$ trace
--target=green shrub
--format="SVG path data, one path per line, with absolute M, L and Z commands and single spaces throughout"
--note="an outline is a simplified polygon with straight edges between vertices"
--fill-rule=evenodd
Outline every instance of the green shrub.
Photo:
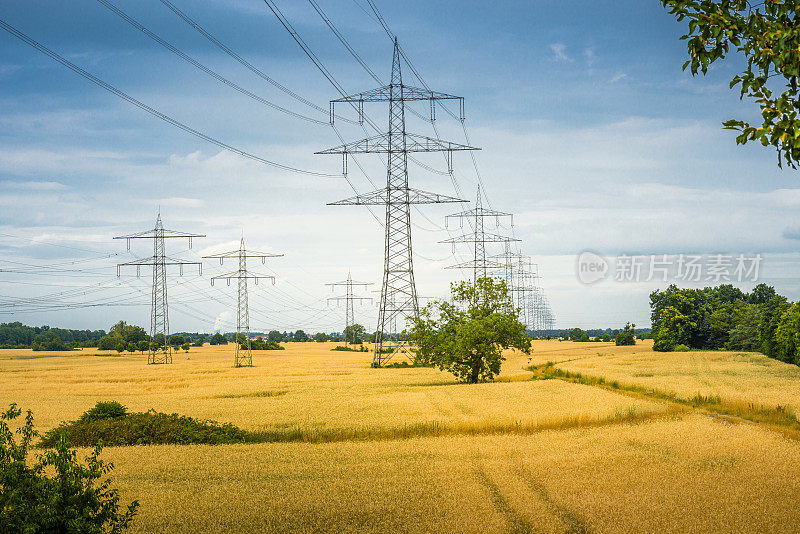
M 407 368 L 430 367 L 434 367 L 433 364 L 424 363 L 415 361 L 416 362 L 410 362 L 406 360 L 402 360 L 404 361 L 390 363 L 383 366 L 385 368 Z
M 365 346 L 360 344 L 358 348 L 349 347 L 345 346 L 337 346 L 331 349 L 332 351 L 336 351 L 359 352 L 369 352 L 369 349 Z
M 127 415 L 127 407 L 116 401 L 98 401 L 94 407 L 84 413 L 79 420 L 84 422 L 123 417 Z
M 672 350 L 676 352 L 687 352 L 691 350 L 687 345 L 682 344 L 678 344 L 674 346 Z
M 66 436 L 75 446 L 90 446 L 101 440 L 107 446 L 166 444 L 221 444 L 242 443 L 252 441 L 250 434 L 229 423 L 220 424 L 214 421 L 200 420 L 177 414 L 169 414 L 159 413 L 152 410 L 142 413 L 132 413 L 117 417 L 93 418 L 88 415 L 91 410 L 76 421 L 66 422 L 44 434 L 40 446 L 51 447 L 58 443 L 61 436 Z
M 0 415 L 0 532 L 61 533 L 79 533 L 98 534 L 106 532 L 118 533 L 126 529 L 136 514 L 139 504 L 134 500 L 123 513 L 120 508 L 118 491 L 110 486 L 110 479 L 101 479 L 113 469 L 113 464 L 101 461 L 99 457 L 102 447 L 98 443 L 84 463 L 79 461 L 68 440 L 62 436 L 54 443 L 54 448 L 37 456 L 35 463 L 30 463 L 28 452 L 37 433 L 34 428 L 32 413 L 28 410 L 24 425 L 15 432 L 20 439 L 18 444 L 8 422 L 20 416 L 21 411 L 13 403 L 6 412 Z
M 250 346 L 251 350 L 285 350 L 285 348 L 277 342 L 268 340 L 265 340 L 261 338 L 250 339 Z M 244 349 L 248 348 L 246 343 L 241 343 L 240 348 Z

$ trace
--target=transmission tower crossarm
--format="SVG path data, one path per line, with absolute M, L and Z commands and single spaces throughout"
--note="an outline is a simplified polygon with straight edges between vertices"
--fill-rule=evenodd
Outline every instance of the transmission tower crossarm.
M 337 99 L 331 100 L 332 103 L 373 102 L 385 102 L 391 99 L 407 101 L 436 100 L 463 100 L 463 97 L 402 84 L 398 85 L 385 85 L 381 87 L 353 94 Z M 402 91 L 402 96 L 392 96 L 392 90 L 397 91 L 399 87 Z
M 371 297 L 360 297 L 344 295 L 330 297 L 326 300 L 331 301 L 341 301 L 345 300 L 358 301 L 371 301 L 375 300 Z
M 327 283 L 324 285 L 333 287 L 338 286 L 344 286 L 348 285 L 357 286 L 362 286 L 366 287 L 367 286 L 374 285 L 374 283 L 370 283 L 353 281 L 347 281 Z
M 447 215 L 446 218 L 464 218 L 487 217 L 513 217 L 511 213 L 504 212 L 482 208 L 472 208 L 472 209 L 453 214 Z
M 161 264 L 166 265 L 201 265 L 201 262 L 187 261 L 168 257 L 164 257 L 163 261 L 150 257 L 137 260 L 133 260 L 129 262 L 120 263 L 119 266 L 133 266 L 138 265 L 142 266 L 147 265 Z
M 330 203 L 327 205 L 388 205 L 391 198 L 391 204 L 406 204 L 410 205 L 425 204 L 454 203 L 461 203 L 469 201 L 454 197 L 407 188 L 408 195 L 399 200 L 393 190 L 384 188 L 372 192 L 359 195 L 342 200 Z
M 445 269 L 472 269 L 479 268 L 488 269 L 492 268 L 497 269 L 504 268 L 505 264 L 500 263 L 489 260 L 477 260 L 473 259 L 462 263 L 445 267 Z
M 355 141 L 317 152 L 314 154 L 327 155 L 333 154 L 386 153 L 396 149 L 392 145 L 391 134 L 386 133 Z M 451 142 L 416 134 L 406 133 L 404 152 L 438 152 L 471 151 L 480 150 L 480 148 L 458 143 Z
M 521 239 L 488 233 L 483 233 L 482 236 L 476 236 L 473 234 L 468 234 L 456 236 L 439 242 L 441 243 L 463 243 L 486 242 L 498 243 L 517 242 L 521 241 Z
M 253 273 L 249 271 L 235 271 L 230 273 L 215 276 L 211 277 L 212 282 L 215 280 L 219 280 L 248 279 L 252 280 L 267 279 L 271 279 L 274 284 L 275 276 L 271 275 L 267 275 L 258 273 Z
M 285 254 L 266 253 L 254 251 L 248 251 L 244 254 L 240 254 L 238 250 L 236 251 L 231 251 L 223 253 L 203 256 L 203 258 L 212 259 L 239 258 L 239 257 L 254 258 L 266 258 L 283 257 Z

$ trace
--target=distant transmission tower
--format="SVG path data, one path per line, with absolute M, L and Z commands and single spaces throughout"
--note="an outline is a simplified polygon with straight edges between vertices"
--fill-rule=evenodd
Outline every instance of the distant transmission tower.
M 408 154 L 415 152 L 447 152 L 448 167 L 452 170 L 452 151 L 477 150 L 473 147 L 407 133 L 405 121 L 405 103 L 409 101 L 424 101 L 430 103 L 430 119 L 435 120 L 435 103 L 440 100 L 459 100 L 460 119 L 464 120 L 463 98 L 406 85 L 402 81 L 399 47 L 395 38 L 391 80 L 390 85 L 330 101 L 330 120 L 333 125 L 335 114 L 335 104 L 344 102 L 357 109 L 360 124 L 364 119 L 364 102 L 389 102 L 389 126 L 388 133 L 322 151 L 317 154 L 341 154 L 343 158 L 343 173 L 347 174 L 347 155 L 359 153 L 386 153 L 388 157 L 387 185 L 382 189 L 336 202 L 330 205 L 386 205 L 384 267 L 373 366 L 380 367 L 396 354 L 403 353 L 410 357 L 407 343 L 400 335 L 408 320 L 418 316 L 419 306 L 413 270 L 410 214 L 411 204 L 424 204 L 461 202 L 465 200 L 409 188 Z
M 202 272 L 202 264 L 198 262 L 188 262 L 165 256 L 165 239 L 172 238 L 188 238 L 189 248 L 191 248 L 193 238 L 205 237 L 205 235 L 187 233 L 164 229 L 159 212 L 154 229 L 138 233 L 115 237 L 114 239 L 125 239 L 129 251 L 131 239 L 153 239 L 154 252 L 152 257 L 119 264 L 117 268 L 117 276 L 120 276 L 120 269 L 124 266 L 135 266 L 138 277 L 142 266 L 152 266 L 153 275 L 151 320 L 150 335 L 148 350 L 148 364 L 165 364 L 172 363 L 172 349 L 169 343 L 169 329 L 167 287 L 167 275 L 166 266 L 171 265 L 178 265 L 182 276 L 184 265 L 197 265 L 200 273 Z
M 345 301 L 346 311 L 345 345 L 351 344 L 351 340 L 347 338 L 348 331 L 353 337 L 352 344 L 355 344 L 355 333 L 352 328 L 355 324 L 354 313 L 354 304 L 357 300 L 358 302 L 367 301 L 372 301 L 372 297 L 357 297 L 354 293 L 354 287 L 366 287 L 373 284 L 371 283 L 359 282 L 353 281 L 350 272 L 346 280 L 341 282 L 327 283 L 333 289 L 338 286 L 345 286 L 345 294 L 340 296 L 330 297 L 327 302 L 338 302 Z
M 203 258 L 218 258 L 222 266 L 225 258 L 238 258 L 238 270 L 230 273 L 212 277 L 211 284 L 216 280 L 225 279 L 230 286 L 231 280 L 236 280 L 238 285 L 237 326 L 236 333 L 234 367 L 247 367 L 252 366 L 252 360 L 251 341 L 249 325 L 249 314 L 247 281 L 252 279 L 257 286 L 259 279 L 270 279 L 274 282 L 274 276 L 255 273 L 247 271 L 246 258 L 261 258 L 262 264 L 266 264 L 266 258 L 281 257 L 283 254 L 277 254 L 247 251 L 245 245 L 244 238 L 242 238 L 239 249 L 233 251 L 207 256 Z
M 555 318 L 548 299 L 539 283 L 540 277 L 537 264 L 532 263 L 531 258 L 520 253 L 511 252 L 507 249 L 505 253 L 492 257 L 504 260 L 502 276 L 506 281 L 515 307 L 520 310 L 520 321 L 524 323 L 530 331 L 540 335 L 543 331 L 554 329 Z
M 504 265 L 486 257 L 486 243 L 504 243 L 507 247 L 509 243 L 521 240 L 495 234 L 487 233 L 485 229 L 485 218 L 495 218 L 495 226 L 499 226 L 501 218 L 506 217 L 512 218 L 512 214 L 483 208 L 481 187 L 479 185 L 475 208 L 447 216 L 445 222 L 452 218 L 458 218 L 463 226 L 465 219 L 472 227 L 474 233 L 457 236 L 441 242 L 453 244 L 454 253 L 457 243 L 472 243 L 474 255 L 472 260 L 462 263 L 446 267 L 450 269 L 469 269 L 473 271 L 473 283 L 480 278 L 487 277 L 490 270 L 503 269 Z

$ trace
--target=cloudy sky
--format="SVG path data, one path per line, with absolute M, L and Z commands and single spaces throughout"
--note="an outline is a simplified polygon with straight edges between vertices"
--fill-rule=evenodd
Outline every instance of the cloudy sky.
M 386 181 L 381 159 L 360 157 L 364 174 L 351 162 L 350 185 L 340 176 L 341 160 L 313 152 L 340 144 L 324 113 L 288 95 L 236 63 L 157 0 L 115 0 L 112 4 L 190 57 L 262 99 L 319 122 L 300 119 L 241 94 L 184 61 L 95 0 L 0 2 L 0 18 L 89 72 L 161 112 L 223 142 L 280 164 L 333 176 L 299 174 L 247 160 L 175 128 L 94 85 L 4 31 L 0 36 L 0 270 L 0 320 L 78 328 L 107 328 L 118 319 L 148 325 L 150 273 L 124 269 L 117 279 L 115 264 L 153 253 L 146 243 L 133 243 L 130 253 L 115 236 L 152 228 L 159 206 L 167 228 L 208 235 L 189 250 L 185 242 L 168 242 L 168 254 L 188 260 L 235 248 L 243 234 L 249 247 L 286 255 L 251 268 L 277 277 L 275 286 L 263 281 L 251 294 L 252 329 L 342 330 L 343 308 L 326 304 L 331 291 L 323 284 L 347 277 L 378 284 L 382 267 L 383 239 L 380 210 L 325 205 Z M 667 284 L 661 279 L 622 282 L 609 278 L 587 286 L 576 277 L 576 257 L 586 249 L 608 258 L 613 272 L 617 255 L 636 255 L 646 265 L 652 255 L 762 256 L 758 277 L 794 300 L 799 297 L 800 188 L 797 171 L 777 169 L 775 152 L 755 146 L 739 147 L 719 123 L 730 118 L 754 118 L 757 110 L 728 89 L 728 82 L 742 65 L 735 57 L 696 79 L 679 69 L 686 57 L 681 28 L 654 0 L 552 0 L 484 2 L 374 0 L 419 72 L 433 89 L 466 97 L 467 128 L 491 207 L 514 213 L 514 227 L 499 229 L 521 239 L 521 250 L 538 262 L 542 286 L 550 299 L 560 327 L 618 327 L 628 321 L 649 325 L 648 292 Z M 233 50 L 287 88 L 322 109 L 337 95 L 261 0 L 173 0 L 176 5 Z M 170 277 L 172 330 L 233 329 L 235 288 L 208 279 L 234 267 L 206 262 L 202 278 L 190 269 Z M 459 227 L 444 228 L 444 216 L 458 209 L 448 205 L 423 207 L 413 212 L 416 277 L 420 295 L 440 298 L 460 273 L 443 267 L 467 259 L 468 251 L 437 243 L 459 232 Z M 357 93 L 377 84 L 347 52 L 309 3 L 277 0 L 289 20 L 345 90 Z M 389 78 L 392 43 L 360 0 L 317 0 L 321 7 L 379 79 Z M 441 154 L 418 158 L 435 173 L 411 163 L 411 186 L 455 196 Z M 457 189 L 472 198 L 478 178 L 468 155 L 455 155 Z M 441 137 L 465 143 L 460 124 L 440 111 L 437 124 Z M 357 320 L 373 328 L 378 310 L 367 303 L 357 309 Z M 364 129 L 339 121 L 339 132 L 348 141 L 364 137 Z M 410 114 L 408 130 L 433 136 L 431 126 Z M 376 124 L 387 124 L 386 106 L 374 105 L 366 109 Z M 406 82 L 416 83 L 406 66 Z M 746 290 L 754 282 L 735 282 Z

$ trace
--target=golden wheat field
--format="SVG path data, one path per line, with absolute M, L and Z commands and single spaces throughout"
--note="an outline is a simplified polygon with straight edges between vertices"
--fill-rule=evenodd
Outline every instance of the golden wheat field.
M 799 369 L 749 353 L 654 353 L 645 341 L 634 347 L 537 340 L 532 355 L 510 354 L 497 381 L 473 386 L 457 384 L 450 374 L 427 368 L 369 369 L 370 353 L 331 352 L 333 344 L 297 343 L 282 351 L 254 352 L 254 368 L 232 368 L 232 347 L 205 347 L 176 355 L 172 366 L 147 366 L 143 356 L 95 355 L 96 351 L 46 354 L 20 350 L 0 351 L 0 402 L 32 409 L 40 431 L 77 417 L 99 400 L 118 400 L 134 411 L 155 410 L 232 423 L 249 430 L 292 430 L 309 439 L 295 442 L 236 445 L 107 447 L 102 457 L 115 463 L 114 480 L 124 499 L 142 502 L 132 532 L 260 532 L 264 531 L 431 532 L 796 532 L 800 519 L 800 443 L 766 425 L 708 412 L 654 397 L 556 379 L 536 380 L 527 367 L 553 361 L 560 368 L 687 395 L 712 393 L 728 399 L 795 405 L 800 397 Z
M 686 397 L 697 395 L 717 395 L 726 400 L 773 406 L 788 406 L 800 415 L 800 367 L 786 364 L 758 353 L 730 352 L 689 352 L 655 353 L 650 350 L 653 341 L 640 341 L 638 345 L 631 347 L 596 347 L 597 343 L 582 343 L 567 356 L 557 353 L 550 359 L 559 363 L 558 368 L 592 376 L 597 375 L 626 384 L 631 384 L 677 394 Z M 533 357 L 534 363 L 541 363 L 549 358 L 545 355 Z

